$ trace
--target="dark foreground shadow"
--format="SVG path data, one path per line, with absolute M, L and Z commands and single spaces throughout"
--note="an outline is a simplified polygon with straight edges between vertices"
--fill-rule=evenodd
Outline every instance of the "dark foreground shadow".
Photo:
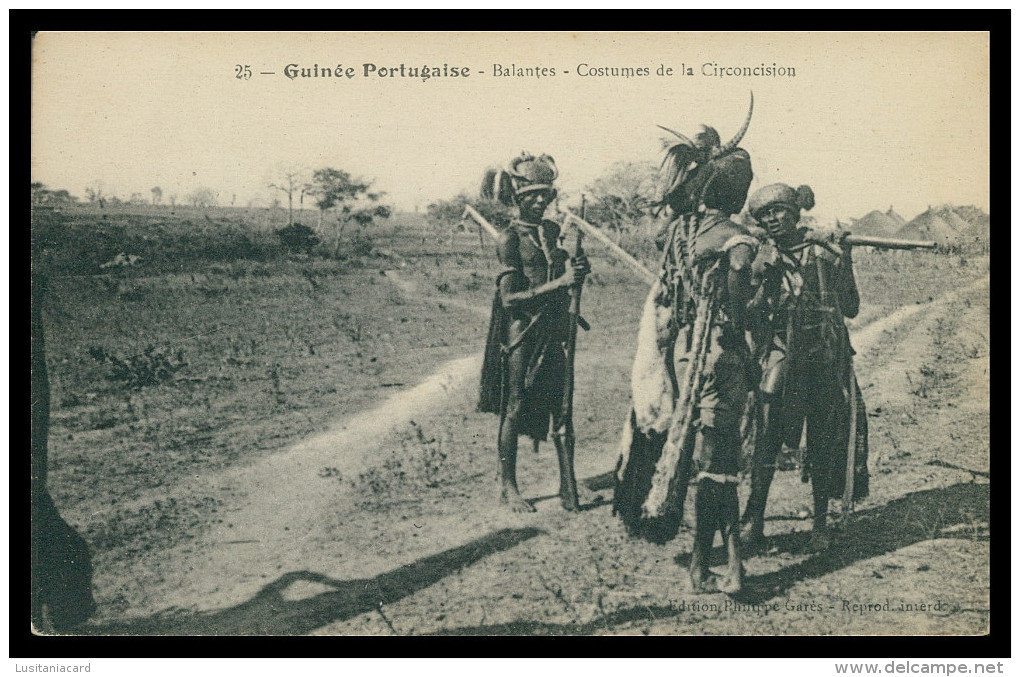
M 78 634 L 107 635 L 304 635 L 316 629 L 398 601 L 492 554 L 509 549 L 542 533 L 540 529 L 530 528 L 505 529 L 468 543 L 419 560 L 370 579 L 338 580 L 318 573 L 306 571 L 289 572 L 266 586 L 253 598 L 236 606 L 212 612 L 164 615 L 78 627 Z M 298 580 L 330 586 L 331 590 L 299 600 L 287 600 L 283 592 Z
M 917 492 L 870 510 L 857 513 L 854 520 L 837 534 L 834 544 L 827 550 L 814 554 L 801 563 L 761 576 L 747 577 L 745 588 L 735 599 L 743 603 L 759 603 L 784 594 L 798 581 L 824 576 L 857 562 L 891 552 L 925 540 L 943 538 L 988 541 L 988 532 L 976 526 L 989 520 L 989 484 L 959 484 L 947 488 Z M 499 624 L 446 629 L 433 633 L 440 635 L 584 635 L 612 630 L 618 625 L 643 621 L 651 622 L 681 616 L 685 613 L 674 606 L 637 605 L 618 609 L 587 622 L 559 624 L 522 620 Z M 810 532 L 801 532 L 769 539 L 780 551 L 799 552 L 807 548 Z M 718 547 L 712 561 L 725 562 L 725 553 Z M 724 598 L 719 594 L 699 596 L 707 602 Z M 683 568 L 672 570 L 678 578 L 687 576 Z
M 944 489 L 916 492 L 874 509 L 857 513 L 852 521 L 833 533 L 834 541 L 828 549 L 814 554 L 801 563 L 751 579 L 738 600 L 751 603 L 763 601 L 784 593 L 797 582 L 809 578 L 817 578 L 845 567 L 855 562 L 889 553 L 915 543 L 938 538 L 951 538 L 986 542 L 989 538 L 987 529 L 979 526 L 990 522 L 989 484 L 957 484 Z M 769 539 L 773 548 L 785 552 L 803 552 L 808 546 L 811 532 L 803 531 Z

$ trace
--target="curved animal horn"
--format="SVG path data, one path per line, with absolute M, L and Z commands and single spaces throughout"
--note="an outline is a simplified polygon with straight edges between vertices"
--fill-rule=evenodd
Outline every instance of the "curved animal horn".
M 721 147 L 720 151 L 729 151 L 735 148 L 742 139 L 749 127 L 753 112 L 754 100 L 752 90 L 751 94 L 749 111 L 745 120 L 742 126 L 731 140 Z
M 684 144 L 694 147 L 694 143 L 690 139 L 683 135 L 673 130 L 660 125 L 656 125 L 660 128 L 674 135 L 680 139 Z

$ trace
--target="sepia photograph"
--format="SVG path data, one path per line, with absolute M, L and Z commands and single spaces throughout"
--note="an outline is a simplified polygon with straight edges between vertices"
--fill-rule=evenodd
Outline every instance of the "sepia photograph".
M 867 636 L 979 637 L 991 633 L 989 372 L 990 270 L 990 33 L 981 31 L 671 32 L 242 32 L 38 31 L 31 44 L 31 607 L 11 614 L 41 639 L 62 636 Z

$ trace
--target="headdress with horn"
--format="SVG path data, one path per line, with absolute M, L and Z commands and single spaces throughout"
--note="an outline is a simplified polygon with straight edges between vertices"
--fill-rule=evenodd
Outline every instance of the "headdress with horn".
M 655 205 L 670 207 L 674 214 L 684 213 L 698 208 L 700 204 L 733 213 L 740 210 L 746 198 L 752 176 L 749 154 L 738 146 L 750 125 L 754 101 L 752 92 L 748 114 L 743 124 L 731 140 L 723 145 L 717 130 L 703 124 L 692 140 L 670 128 L 659 127 L 675 136 L 681 141 L 668 147 L 661 169 L 663 180 L 662 198 Z

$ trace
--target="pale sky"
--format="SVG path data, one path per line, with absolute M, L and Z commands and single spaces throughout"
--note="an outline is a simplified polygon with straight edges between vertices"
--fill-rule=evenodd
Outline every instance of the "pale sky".
M 391 204 L 406 209 L 477 189 L 484 170 L 525 150 L 553 155 L 559 164 L 561 193 L 575 195 L 616 161 L 660 161 L 662 124 L 692 136 L 701 122 L 715 126 L 725 142 L 741 126 L 753 89 L 756 111 L 741 146 L 750 152 L 758 186 L 777 181 L 814 188 L 819 219 L 856 217 L 891 205 L 908 220 L 932 203 L 989 205 L 988 34 L 982 33 L 221 33 L 48 33 L 37 35 L 33 58 L 33 179 L 83 198 L 89 182 L 101 179 L 109 194 L 149 196 L 153 185 L 180 197 L 202 185 L 219 191 L 221 205 L 275 197 L 267 187 L 279 166 L 334 167 L 374 179 Z M 365 77 L 364 64 L 396 68 L 468 67 L 469 77 Z M 288 78 L 282 74 L 286 65 L 354 68 L 354 78 Z M 712 76 L 714 66 L 795 68 L 796 77 Z M 495 77 L 494 66 L 555 69 L 555 76 Z M 602 67 L 649 68 L 649 76 L 603 77 L 578 74 Z M 252 79 L 237 79 L 237 66 L 250 65 Z M 673 77 L 656 76 L 659 65 L 673 68 Z M 684 64 L 694 75 L 678 75 Z

